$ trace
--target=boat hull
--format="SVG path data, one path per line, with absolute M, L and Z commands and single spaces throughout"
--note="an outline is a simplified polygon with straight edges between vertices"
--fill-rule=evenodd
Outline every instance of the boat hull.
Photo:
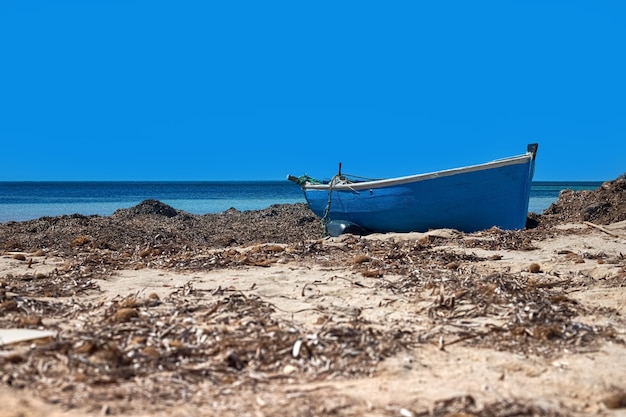
M 399 232 L 422 231 L 439 228 L 451 228 L 469 232 L 496 227 L 507 230 L 524 228 L 526 224 L 531 183 L 534 172 L 536 145 L 527 154 L 494 162 L 463 168 L 388 180 L 353 183 L 303 184 L 302 188 L 309 206 L 314 213 L 325 221 L 343 221 L 355 224 L 371 232 Z

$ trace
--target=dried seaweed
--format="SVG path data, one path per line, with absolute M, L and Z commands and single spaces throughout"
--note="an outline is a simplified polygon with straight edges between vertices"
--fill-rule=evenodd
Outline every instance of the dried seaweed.
M 461 342 L 473 345 L 523 353 L 530 353 L 550 357 L 566 349 L 570 351 L 588 348 L 601 340 L 614 340 L 623 344 L 622 339 L 616 339 L 616 332 L 609 326 L 592 326 L 576 321 L 576 317 L 586 312 L 585 308 L 566 295 L 565 290 L 571 282 L 567 280 L 544 282 L 512 274 L 500 273 L 484 275 L 455 271 L 444 274 L 435 270 L 416 270 L 413 274 L 399 281 L 394 287 L 396 292 L 418 296 L 427 293 L 431 301 L 425 312 L 431 320 L 431 329 L 420 335 L 418 340 L 438 344 L 440 348 Z
M 322 396 L 299 385 L 376 376 L 380 362 L 401 352 L 425 348 L 432 343 L 444 351 L 463 345 L 553 358 L 566 351 L 573 353 L 592 350 L 602 342 L 623 343 L 618 332 L 608 326 L 588 325 L 580 317 L 590 312 L 568 295 L 575 285 L 625 286 L 622 274 L 598 284 L 546 273 L 484 273 L 473 266 L 487 258 L 444 246 L 468 249 L 534 251 L 533 241 L 560 233 L 539 216 L 540 228 L 518 231 L 491 230 L 449 237 L 431 236 L 402 240 L 377 240 L 348 235 L 336 240 L 322 239 L 318 223 L 304 205 L 283 205 L 255 212 L 228 211 L 217 215 L 193 216 L 157 204 L 119 212 L 108 218 L 75 215 L 0 225 L 0 244 L 3 249 L 25 251 L 13 262 L 23 262 L 28 273 L 7 275 L 0 282 L 0 326 L 57 330 L 55 340 L 16 346 L 0 360 L 1 382 L 16 389 L 30 389 L 49 402 L 72 408 L 116 414 L 165 410 L 176 404 L 206 404 L 208 391 L 216 415 L 281 414 L 385 415 L 560 416 L 556 411 L 528 401 L 504 400 L 479 407 L 470 395 L 438 400 L 427 410 L 420 406 L 373 408 L 355 403 L 328 388 Z M 341 268 L 367 278 L 367 289 L 386 294 L 393 304 L 411 303 L 415 313 L 393 324 L 368 321 L 358 308 L 347 318 L 327 312 L 325 320 L 308 329 L 278 317 L 275 306 L 258 297 L 232 288 L 196 289 L 191 281 L 161 299 L 155 294 L 135 294 L 94 303 L 89 296 L 99 293 L 98 281 L 121 269 L 151 268 L 180 271 L 206 271 L 224 268 L 262 268 L 278 263 L 315 264 L 320 267 Z M 264 401 L 264 395 L 277 382 L 294 386 L 288 405 Z M 30 272 L 34 256 L 61 257 L 65 264 L 48 273 Z M 573 254 L 583 260 L 612 263 L 624 268 L 624 257 L 610 258 L 602 253 Z M 606 307 L 592 312 L 613 317 L 615 312 Z M 351 285 L 364 286 L 353 279 Z
M 79 393 L 104 403 L 122 395 L 115 387 L 125 387 L 124 398 L 150 397 L 154 392 L 144 392 L 137 384 L 163 387 L 159 393 L 160 400 L 181 401 L 198 390 L 200 382 L 220 386 L 268 384 L 275 379 L 302 378 L 309 380 L 341 378 L 373 373 L 381 360 L 401 349 L 406 341 L 356 320 L 323 327 L 312 333 L 272 318 L 273 307 L 257 297 L 244 296 L 241 292 L 217 291 L 213 294 L 196 290 L 189 284 L 160 301 L 155 295 L 140 299 L 129 297 L 94 306 L 76 302 L 63 304 L 37 303 L 19 296 L 20 308 L 62 319 L 57 339 L 49 344 L 24 350 L 10 361 L 0 362 L 5 383 L 17 388 L 26 387 L 37 390 L 47 401 L 60 402 L 72 407 L 80 405 L 75 397 Z M 166 389 L 174 380 L 176 389 Z
M 513 416 L 526 417 L 560 417 L 566 415 L 555 409 L 530 403 L 528 401 L 506 400 L 490 403 L 480 407 L 476 403 L 475 399 L 469 395 L 464 395 L 438 400 L 429 410 L 421 411 L 414 411 L 404 408 L 404 415 L 417 417 L 421 416 L 438 417 L 508 417 Z

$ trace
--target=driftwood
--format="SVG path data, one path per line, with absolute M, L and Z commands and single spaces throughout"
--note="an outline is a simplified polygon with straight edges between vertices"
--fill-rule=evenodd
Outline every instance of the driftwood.
M 626 241 L 626 236 L 620 234 L 610 230 L 605 227 L 595 224 L 591 222 L 585 221 L 584 224 L 597 229 L 611 236 L 618 238 L 625 239 Z

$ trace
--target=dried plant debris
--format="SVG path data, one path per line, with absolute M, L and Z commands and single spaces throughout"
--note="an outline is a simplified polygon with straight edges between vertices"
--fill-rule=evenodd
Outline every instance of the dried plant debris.
M 597 252 L 555 254 L 570 262 L 611 263 L 625 272 L 599 283 L 585 277 L 543 272 L 540 264 L 529 264 L 527 273 L 483 273 L 475 264 L 499 259 L 497 253 L 484 257 L 471 253 L 472 248 L 494 251 L 535 251 L 533 242 L 564 232 L 553 226 L 562 222 L 587 220 L 602 223 L 625 219 L 623 178 L 590 192 L 564 192 L 557 203 L 542 215 L 531 215 L 533 227 L 518 231 L 489 230 L 468 234 L 426 235 L 413 239 L 371 239 L 349 235 L 334 240 L 323 237 L 319 221 L 304 204 L 278 205 L 264 210 L 243 212 L 232 209 L 215 215 L 189 215 L 152 199 L 108 217 L 74 215 L 0 224 L 0 248 L 20 272 L 0 277 L 0 327 L 53 331 L 57 337 L 3 347 L 0 363 L 2 383 L 16 389 L 29 389 L 49 402 L 102 414 L 155 413 L 177 404 L 206 405 L 208 392 L 215 415 L 263 414 L 268 415 L 378 415 L 561 416 L 557 412 L 526 401 L 504 400 L 479 406 L 470 395 L 435 401 L 427 410 L 420 406 L 378 408 L 356 403 L 332 389 L 312 388 L 303 391 L 298 384 L 325 383 L 377 375 L 380 362 L 403 351 L 436 347 L 444 351 L 460 346 L 550 357 L 596 349 L 601 342 L 624 343 L 622 330 L 583 322 L 591 314 L 612 318 L 601 322 L 622 323 L 623 319 L 609 306 L 591 310 L 568 295 L 573 288 L 593 285 L 620 288 L 626 285 L 626 259 Z M 301 265 L 314 264 L 323 268 L 341 268 L 367 280 L 367 290 L 388 295 L 394 306 L 411 302 L 412 312 L 390 323 L 376 322 L 357 308 L 351 316 L 323 313 L 324 320 L 305 328 L 276 314 L 276 307 L 249 291 L 244 293 L 233 288 L 196 289 L 191 282 L 165 296 L 137 294 L 111 299 L 96 298 L 101 280 L 108 279 L 116 270 L 150 268 L 180 271 L 207 271 L 224 268 L 259 268 L 289 262 Z M 263 399 L 276 384 L 294 387 L 283 404 Z M 611 397 L 606 404 L 623 404 Z M 590 233 L 584 228 L 567 233 Z
M 528 417 L 561 417 L 567 415 L 550 407 L 536 405 L 528 402 L 529 401 L 504 400 L 487 404 L 483 406 L 479 406 L 471 395 L 462 395 L 435 401 L 434 405 L 427 410 L 413 410 L 404 407 L 399 409 L 399 414 L 408 417 L 418 417 L 422 416 L 435 417 L 507 417 L 511 416 Z
M 90 293 L 100 290 L 96 280 L 98 278 L 102 278 L 102 275 L 82 274 L 74 268 L 63 273 L 57 270 L 50 274 L 43 276 L 34 276 L 30 274 L 15 276 L 11 274 L 6 276 L 3 280 L 2 287 L 5 290 L 11 292 L 19 292 L 20 295 L 38 297 L 67 297 Z
M 277 379 L 282 380 L 304 378 L 308 380 L 333 379 L 372 374 L 381 360 L 403 348 L 406 335 L 392 335 L 358 320 L 329 323 L 312 332 L 272 318 L 273 306 L 256 297 L 246 296 L 236 291 L 198 291 L 189 284 L 161 300 L 153 294 L 143 299 L 133 296 L 96 305 L 82 304 L 76 301 L 63 304 L 39 302 L 16 296 L 18 307 L 4 312 L 5 325 L 15 323 L 23 314 L 43 316 L 57 324 L 53 328 L 59 332 L 56 341 L 15 351 L 10 360 L 0 361 L 4 383 L 16 388 L 28 387 L 35 390 L 48 401 L 62 403 L 69 407 L 80 407 L 85 398 L 96 399 L 103 404 L 120 396 L 127 398 L 148 397 L 155 394 L 154 387 L 160 387 L 158 393 L 160 401 L 182 401 L 197 392 L 203 384 L 213 384 L 217 387 L 268 384 Z
M 274 317 L 274 306 L 255 296 L 246 295 L 234 289 L 197 290 L 190 282 L 161 299 L 155 293 L 143 297 L 138 294 L 94 304 L 81 302 L 77 299 L 38 300 L 34 297 L 4 292 L 1 327 L 26 326 L 38 328 L 47 323 L 46 329 L 58 331 L 56 339 L 44 344 L 15 348 L 12 354 L 0 361 L 3 383 L 18 389 L 29 387 L 48 401 L 63 404 L 67 407 L 102 406 L 115 403 L 132 411 L 133 404 L 144 404 L 157 395 L 160 404 L 185 402 L 194 397 L 209 384 L 220 390 L 229 387 L 254 390 L 277 381 L 322 381 L 374 375 L 379 362 L 406 349 L 414 349 L 425 343 L 437 344 L 443 350 L 456 343 L 550 356 L 566 346 L 569 350 L 586 347 L 603 338 L 619 341 L 609 328 L 591 327 L 574 320 L 583 308 L 567 297 L 562 289 L 566 281 L 544 284 L 509 274 L 465 275 L 453 270 L 444 276 L 437 270 L 421 270 L 406 277 L 391 287 L 389 282 L 379 281 L 380 289 L 426 297 L 431 303 L 422 313 L 431 320 L 426 327 L 407 323 L 401 328 L 370 323 L 356 315 L 344 321 L 326 320 L 316 329 L 305 329 Z M 490 406 L 492 410 L 519 408 L 520 404 L 508 403 Z M 9 284 L 13 292 L 20 289 Z M 518 414 L 523 415 L 556 415 L 552 414 Z
M 156 248 L 164 252 L 198 248 L 240 246 L 257 242 L 293 243 L 322 237 L 322 230 L 319 221 L 304 203 L 275 205 L 263 210 L 249 211 L 228 210 L 218 214 L 193 215 L 152 200 L 148 200 L 130 209 L 120 209 L 109 217 L 97 216 L 70 215 L 55 217 L 48 217 L 22 222 L 11 222 L 0 224 L 0 250 L 13 251 L 32 251 L 40 249 L 57 252 L 64 256 L 84 250 L 100 249 L 123 252 Z
M 562 191 L 557 201 L 544 211 L 541 222 L 547 225 L 553 225 L 559 223 L 579 223 L 585 221 L 601 224 L 608 224 L 626 220 L 626 178 L 622 176 L 614 180 L 605 182 L 597 190 L 586 190 L 580 191 L 566 190 Z
M 424 298 L 424 293 L 431 303 L 424 310 L 431 320 L 431 329 L 417 336 L 420 342 L 427 341 L 437 345 L 443 350 L 447 346 L 461 342 L 472 345 L 522 353 L 530 353 L 548 357 L 560 353 L 566 348 L 570 351 L 586 348 L 604 339 L 624 343 L 610 326 L 590 326 L 577 321 L 576 317 L 586 312 L 585 308 L 569 297 L 565 291 L 571 283 L 567 280 L 545 282 L 513 274 L 497 273 L 486 275 L 453 272 L 443 275 L 438 271 L 416 270 L 413 274 L 388 287 L 396 293 L 402 293 Z
M 531 241 L 531 234 L 518 231 L 505 231 L 497 228 L 493 228 L 486 231 L 476 232 L 467 236 L 461 243 L 464 247 L 471 248 L 480 248 L 493 251 L 498 250 L 513 250 L 526 251 L 535 250 L 536 248 Z

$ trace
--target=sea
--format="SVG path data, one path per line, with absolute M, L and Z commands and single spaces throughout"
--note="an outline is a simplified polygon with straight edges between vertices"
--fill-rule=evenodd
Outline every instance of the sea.
M 132 207 L 147 199 L 158 200 L 175 208 L 193 214 L 204 214 L 217 213 L 233 208 L 241 211 L 265 209 L 275 204 L 285 204 L 304 203 L 305 199 L 299 186 L 285 180 L 279 181 L 142 182 L 0 182 L 0 223 L 29 220 L 47 216 L 71 215 L 75 214 L 109 216 L 119 209 Z M 590 190 L 598 188 L 603 182 L 532 182 L 528 211 L 540 214 L 558 199 L 559 193 L 563 190 Z

